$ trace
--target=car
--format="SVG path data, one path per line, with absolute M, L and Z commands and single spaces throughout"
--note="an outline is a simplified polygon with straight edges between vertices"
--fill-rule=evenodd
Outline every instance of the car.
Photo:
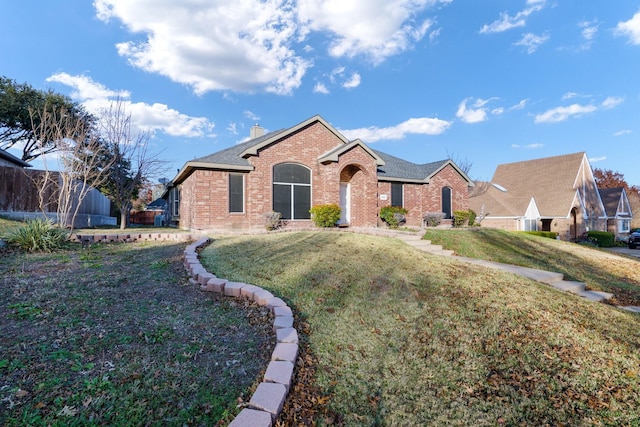
M 628 240 L 628 247 L 631 249 L 636 249 L 639 245 L 640 247 L 640 228 L 635 228 L 631 230 Z

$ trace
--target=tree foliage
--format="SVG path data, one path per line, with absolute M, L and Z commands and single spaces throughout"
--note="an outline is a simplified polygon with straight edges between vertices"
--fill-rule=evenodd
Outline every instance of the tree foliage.
M 86 112 L 84 108 L 67 97 L 52 91 L 44 91 L 36 89 L 25 83 L 19 84 L 5 76 L 0 76 L 0 148 L 5 149 L 21 144 L 23 148 L 22 160 L 29 161 L 43 155 L 57 150 L 60 146 L 55 133 L 36 133 L 34 129 L 46 130 L 51 129 L 47 126 L 43 127 L 40 121 L 42 117 L 64 111 L 68 116 L 68 120 L 74 121 L 73 128 L 82 128 L 84 133 L 94 122 L 94 118 Z M 77 140 L 80 135 L 76 135 L 74 139 Z

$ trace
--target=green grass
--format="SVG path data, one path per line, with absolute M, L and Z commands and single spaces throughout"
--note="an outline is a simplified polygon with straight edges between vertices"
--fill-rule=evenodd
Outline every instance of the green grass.
M 248 395 L 268 363 L 273 346 L 271 322 L 267 309 L 245 306 L 245 301 L 237 301 L 202 292 L 188 282 L 181 262 L 184 245 L 149 242 L 122 244 L 99 244 L 87 249 L 76 248 L 54 253 L 8 253 L 0 255 L 0 426 L 207 425 L 225 424 L 238 412 L 237 399 Z
M 302 333 L 302 342 L 319 360 L 314 383 L 329 400 L 330 410 L 346 425 L 626 425 L 637 425 L 640 414 L 640 316 L 602 304 L 591 303 L 517 276 L 419 252 L 394 239 L 346 233 L 299 232 L 257 236 L 220 237 L 202 252 L 203 263 L 217 276 L 262 286 L 290 303 L 296 314 L 296 325 Z
M 455 251 L 456 255 L 482 259 L 563 273 L 566 280 L 585 282 L 590 289 L 610 292 L 615 294 L 620 305 L 640 305 L 640 271 L 637 260 L 614 255 L 604 250 L 532 235 L 520 232 L 510 232 L 493 229 L 477 229 L 455 230 L 429 229 L 423 237 L 444 247 Z

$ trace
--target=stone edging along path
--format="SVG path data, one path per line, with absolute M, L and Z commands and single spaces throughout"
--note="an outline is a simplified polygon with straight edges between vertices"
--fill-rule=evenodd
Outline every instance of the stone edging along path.
M 228 426 L 232 427 L 271 427 L 281 411 L 292 381 L 294 367 L 298 353 L 298 335 L 296 330 L 293 326 L 293 312 L 284 301 L 258 286 L 237 282 L 233 282 L 220 278 L 209 272 L 203 267 L 198 258 L 197 249 L 209 243 L 209 238 L 203 237 L 188 245 L 184 251 L 184 265 L 191 276 L 191 280 L 199 285 L 201 290 L 220 293 L 226 296 L 240 298 L 247 298 L 261 306 L 265 306 L 272 310 L 274 317 L 273 328 L 276 338 L 276 344 L 262 381 L 258 386 L 246 407 L 235 418 Z

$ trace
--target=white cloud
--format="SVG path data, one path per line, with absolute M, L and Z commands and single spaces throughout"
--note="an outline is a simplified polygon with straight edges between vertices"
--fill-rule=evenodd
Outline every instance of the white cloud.
M 518 110 L 524 109 L 529 100 L 527 99 L 523 99 L 517 103 L 509 108 L 509 111 Z
M 610 109 L 615 107 L 623 102 L 624 102 L 624 98 L 618 97 L 608 97 L 602 102 L 601 107 L 604 109 Z
M 535 123 L 552 123 L 561 122 L 573 117 L 579 117 L 583 115 L 597 111 L 597 107 L 593 105 L 586 105 L 572 104 L 572 105 L 553 108 L 535 116 Z
M 95 0 L 94 4 L 98 18 L 106 22 L 112 19 L 119 19 L 130 32 L 142 34 L 143 40 L 129 41 L 116 44 L 118 53 L 135 66 L 148 72 L 157 73 L 177 82 L 188 85 L 199 95 L 214 90 L 229 90 L 247 92 L 258 89 L 279 94 L 289 94 L 301 84 L 302 77 L 311 65 L 310 61 L 296 54 L 292 47 L 297 32 L 296 12 L 292 1 L 284 0 L 247 0 L 230 3 L 226 1 L 189 2 L 161 1 Z
M 231 133 L 232 134 L 237 135 L 238 133 L 237 128 L 237 124 L 232 122 L 233 123 L 229 123 L 229 124 L 227 127 L 227 131 Z
M 592 21 L 584 21 L 578 24 L 581 29 L 582 27 L 582 35 L 585 40 L 591 41 L 595 38 L 598 31 L 598 20 Z
M 320 82 L 317 82 L 313 90 L 314 93 L 329 94 L 330 92 L 326 86 L 326 85 Z
M 539 149 L 544 147 L 544 144 L 538 143 L 531 143 L 533 144 L 529 144 L 522 146 L 518 144 L 512 144 L 511 147 L 517 149 L 521 149 L 519 148 L 526 149 Z
M 116 20 L 132 33 L 131 38 L 116 44 L 117 52 L 132 65 L 148 72 L 165 76 L 173 81 L 187 85 L 197 94 L 220 90 L 250 93 L 258 91 L 289 95 L 301 85 L 303 77 L 313 65 L 314 50 L 305 39 L 313 32 L 320 32 L 329 39 L 327 46 L 333 57 L 352 57 L 363 54 L 377 64 L 390 56 L 409 49 L 426 35 L 434 23 L 430 19 L 418 17 L 429 7 L 449 3 L 453 0 L 330 0 L 322 2 L 315 0 L 241 0 L 233 2 L 218 0 L 181 2 L 166 0 L 93 0 L 97 18 L 105 22 Z
M 352 139 L 359 138 L 367 143 L 372 143 L 381 140 L 398 140 L 402 139 L 408 134 L 434 135 L 438 135 L 443 133 L 450 127 L 451 123 L 440 119 L 422 117 L 424 118 L 412 118 L 395 126 L 383 128 L 374 127 L 362 128 L 347 130 L 340 130 L 347 138 Z
M 504 107 L 498 107 L 491 110 L 491 112 L 492 114 L 497 115 L 503 114 L 505 111 Z
M 46 79 L 47 82 L 53 82 L 62 84 L 74 88 L 70 96 L 76 99 L 83 100 L 113 98 L 130 98 L 130 92 L 122 90 L 118 91 L 115 91 L 108 89 L 103 85 L 93 81 L 89 76 L 80 75 L 72 76 L 66 73 L 56 73 Z
M 346 81 L 343 85 L 343 87 L 348 89 L 350 88 L 354 88 L 359 86 L 361 82 L 361 78 L 360 74 L 356 72 L 351 75 L 350 79 Z
M 600 156 L 602 157 L 597 157 L 589 158 L 589 162 L 591 163 L 595 163 L 606 160 L 608 158 L 605 156 Z
M 631 133 L 631 130 L 625 129 L 626 130 L 621 130 L 614 133 L 613 135 L 617 137 L 618 136 L 626 135 Z
M 466 123 L 477 123 L 482 122 L 487 120 L 487 108 L 484 106 L 491 101 L 492 101 L 498 98 L 491 98 L 484 100 L 479 98 L 473 103 L 471 107 L 467 107 L 467 103 L 473 99 L 471 98 L 466 98 L 459 104 L 456 116 Z
M 249 110 L 244 110 L 243 113 L 244 117 L 245 117 L 250 120 L 254 121 L 258 121 L 262 118 L 260 116 L 256 114 Z
M 640 45 L 640 11 L 634 14 L 632 18 L 627 21 L 621 22 L 618 23 L 615 29 L 615 34 L 628 37 L 631 44 Z
M 117 91 L 112 90 L 84 75 L 77 75 L 73 76 L 66 73 L 56 73 L 45 80 L 52 82 L 60 83 L 73 89 L 71 96 L 76 99 L 91 113 L 99 117 L 109 106 L 113 101 L 118 100 L 124 104 L 125 111 L 131 115 L 132 123 L 137 130 L 154 133 L 159 131 L 172 136 L 193 137 L 211 136 L 211 132 L 215 125 L 206 118 L 202 117 L 194 117 L 183 114 L 161 103 L 148 104 L 140 102 L 133 102 L 129 99 L 131 95 L 128 91 L 121 90 Z
M 517 46 L 522 46 L 526 48 L 527 53 L 531 54 L 535 52 L 539 47 L 541 45 L 547 41 L 550 37 L 550 35 L 546 33 L 541 35 L 537 35 L 532 33 L 527 33 L 519 40 L 513 44 Z
M 327 33 L 331 38 L 329 53 L 335 57 L 353 57 L 362 55 L 371 59 L 374 64 L 378 64 L 390 56 L 411 48 L 414 42 L 420 41 L 432 26 L 434 21 L 426 19 L 415 23 L 416 16 L 430 6 L 451 2 L 452 0 L 330 0 L 320 2 L 316 0 L 298 0 L 298 13 L 303 35 L 313 31 Z
M 530 16 L 533 13 L 542 10 L 546 2 L 545 0 L 535 0 L 533 1 L 527 1 L 528 7 L 512 16 L 504 12 L 500 13 L 500 18 L 490 24 L 486 24 L 478 31 L 482 34 L 503 32 L 514 28 L 526 26 L 526 18 Z
M 535 116 L 535 123 L 555 123 L 564 121 L 570 118 L 576 118 L 586 114 L 592 113 L 601 110 L 606 110 L 611 109 L 624 102 L 624 98 L 620 97 L 612 97 L 608 97 L 598 105 L 592 103 L 587 105 L 583 105 L 575 103 L 568 106 L 562 106 L 550 109 L 542 113 Z M 579 95 L 572 93 L 568 93 L 563 96 L 562 100 L 570 99 Z

